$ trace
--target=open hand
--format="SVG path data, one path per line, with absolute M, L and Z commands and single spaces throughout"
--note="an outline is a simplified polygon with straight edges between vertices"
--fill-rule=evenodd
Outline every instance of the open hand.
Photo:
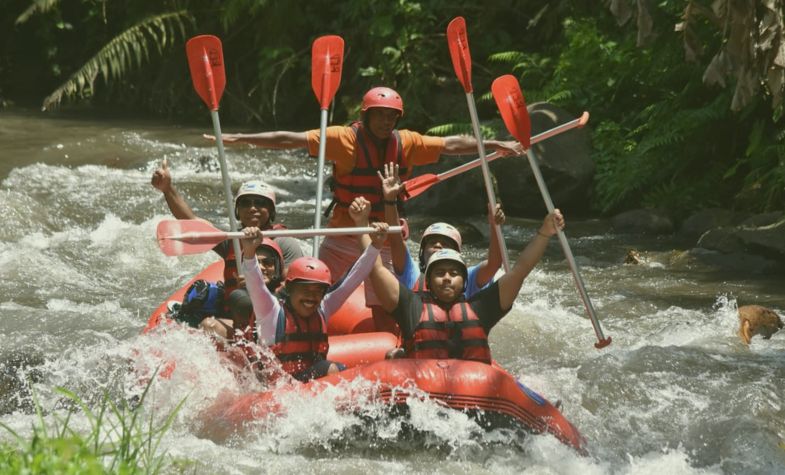
M 171 190 L 171 176 L 169 171 L 167 159 L 164 158 L 160 167 L 154 171 L 151 180 L 151 185 L 165 194 Z
M 497 143 L 495 150 L 498 153 L 503 156 L 518 156 L 526 154 L 526 149 L 517 141 L 502 141 Z
M 361 196 L 354 199 L 350 205 L 348 210 L 351 218 L 357 226 L 367 226 L 371 209 L 371 204 L 368 200 Z
M 384 174 L 378 170 L 377 173 L 382 183 L 382 190 L 384 199 L 390 201 L 396 200 L 403 187 L 399 174 L 399 165 L 395 163 L 389 162 L 384 164 Z

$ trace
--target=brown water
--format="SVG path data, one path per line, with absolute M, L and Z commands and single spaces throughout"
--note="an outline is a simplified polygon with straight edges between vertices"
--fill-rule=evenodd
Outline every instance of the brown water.
M 168 158 L 176 184 L 199 215 L 225 227 L 221 181 L 213 148 L 199 137 L 212 129 L 206 113 L 203 129 L 143 122 L 67 119 L 42 114 L 4 112 L 0 114 L 0 275 L 0 359 L 4 380 L 0 420 L 25 434 L 34 418 L 23 379 L 29 375 L 44 408 L 56 408 L 55 386 L 69 387 L 87 400 L 98 400 L 104 391 L 128 395 L 136 388 L 125 362 L 152 347 L 186 358 L 182 379 L 156 383 L 145 409 L 160 415 L 189 397 L 162 447 L 174 455 L 198 460 L 200 473 L 304 472 L 369 473 L 396 471 L 423 473 L 785 473 L 785 451 L 778 445 L 785 437 L 785 332 L 745 348 L 736 336 L 736 305 L 759 302 L 785 314 L 783 277 L 725 272 L 691 259 L 675 259 L 669 251 L 684 250 L 684 244 L 673 239 L 612 234 L 604 221 L 568 222 L 567 233 L 606 334 L 613 337 L 613 345 L 599 352 L 556 239 L 536 271 L 527 279 L 515 308 L 490 335 L 496 359 L 528 386 L 552 400 L 562 400 L 564 413 L 589 439 L 591 456 L 582 458 L 547 435 L 525 438 L 501 431 L 486 433 L 464 416 L 428 403 L 417 406 L 410 422 L 421 435 L 412 439 L 395 426 L 368 432 L 364 419 L 337 413 L 328 400 L 296 401 L 297 411 L 272 428 L 222 446 L 199 438 L 194 414 L 214 401 L 222 389 L 236 389 L 236 384 L 217 361 L 208 341 L 198 336 L 174 336 L 154 341 L 137 336 L 152 309 L 213 259 L 210 254 L 169 259 L 158 251 L 154 237 L 155 225 L 169 214 L 161 195 L 149 185 L 150 174 L 163 158 Z M 311 224 L 315 192 L 315 162 L 301 153 L 275 153 L 242 147 L 227 151 L 233 183 L 261 176 L 277 189 L 280 203 L 278 212 L 292 228 Z M 517 253 L 536 230 L 536 221 L 513 220 L 504 230 L 511 253 Z M 651 261 L 642 267 L 621 264 L 628 248 L 650 251 Z M 478 238 L 467 246 L 471 259 L 480 259 L 487 244 Z M 415 237 L 435 217 L 413 217 Z M 482 228 L 483 216 L 466 219 Z

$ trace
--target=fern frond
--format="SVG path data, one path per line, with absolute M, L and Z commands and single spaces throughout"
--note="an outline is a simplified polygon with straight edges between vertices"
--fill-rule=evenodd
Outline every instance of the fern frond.
M 489 56 L 489 61 L 493 62 L 512 63 L 518 63 L 522 62 L 526 59 L 526 55 L 522 52 L 516 51 L 509 51 L 507 52 L 501 52 L 493 54 Z
M 37 13 L 45 13 L 55 7 L 59 2 L 59 0 L 34 0 L 30 6 L 21 14 L 17 18 L 15 21 L 15 25 L 19 25 L 25 22 L 32 16 Z
M 71 97 L 81 94 L 91 94 L 96 78 L 100 75 L 105 82 L 121 79 L 127 72 L 142 65 L 150 57 L 150 48 L 161 54 L 164 48 L 172 45 L 179 38 L 184 38 L 186 34 L 186 22 L 193 24 L 193 17 L 185 9 L 149 17 L 126 30 L 114 38 L 56 89 L 44 100 L 42 108 L 44 110 L 59 104 L 64 97 Z
M 547 99 L 548 102 L 552 102 L 556 103 L 563 102 L 567 102 L 575 97 L 575 92 L 571 90 L 562 90 L 550 95 Z
M 471 123 L 449 123 L 435 126 L 427 130 L 426 134 L 431 135 L 443 136 L 456 135 L 471 135 L 473 132 Z

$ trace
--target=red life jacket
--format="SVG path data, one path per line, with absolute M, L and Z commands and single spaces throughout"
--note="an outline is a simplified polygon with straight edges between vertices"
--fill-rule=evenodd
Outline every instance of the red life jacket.
M 229 297 L 233 291 L 238 288 L 238 274 L 235 256 L 234 247 L 231 241 L 227 241 L 228 248 L 228 252 L 224 259 L 224 268 L 223 272 L 224 286 L 224 295 L 223 316 L 230 316 L 229 301 Z M 274 224 L 270 229 L 275 230 L 288 229 L 282 224 Z M 280 264 L 285 267 L 285 263 Z
M 412 337 L 403 342 L 409 356 L 418 359 L 441 359 L 452 358 L 477 361 L 491 364 L 491 357 L 487 335 L 478 317 L 469 304 L 464 301 L 456 302 L 447 310 L 434 303 L 431 297 L 425 294 L 420 294 L 423 301 L 423 307 L 420 318 Z
M 301 372 L 309 368 L 318 361 L 326 359 L 329 346 L 325 322 L 318 312 L 307 318 L 303 318 L 296 316 L 285 302 L 281 301 L 281 310 L 278 325 L 276 342 L 271 348 L 282 364 L 284 371 L 293 375 Z
M 408 178 L 411 172 L 403 163 L 403 149 L 399 132 L 395 129 L 387 141 L 386 149 L 380 150 L 376 143 L 359 121 L 350 125 L 356 136 L 356 161 L 351 173 L 343 176 L 338 174 L 334 164 L 333 169 L 333 201 L 324 215 L 328 215 L 333 206 L 348 207 L 356 197 L 362 196 L 369 200 L 372 206 L 370 217 L 370 221 L 384 221 L 384 207 L 381 183 L 376 172 L 383 172 L 384 163 L 398 163 L 401 180 Z M 399 212 L 403 214 L 402 202 L 398 201 Z
M 424 293 L 428 292 L 427 284 L 424 273 L 421 272 L 419 276 L 411 290 L 417 293 L 419 292 Z

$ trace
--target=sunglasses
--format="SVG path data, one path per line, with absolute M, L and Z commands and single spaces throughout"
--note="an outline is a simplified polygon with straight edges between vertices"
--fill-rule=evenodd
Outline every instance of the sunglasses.
M 257 262 L 264 266 L 270 267 L 275 265 L 276 264 L 276 260 L 274 258 L 257 256 Z
M 240 207 L 247 208 L 253 206 L 257 208 L 268 207 L 270 204 L 270 200 L 266 198 L 260 197 L 242 197 L 237 200 L 237 206 Z

